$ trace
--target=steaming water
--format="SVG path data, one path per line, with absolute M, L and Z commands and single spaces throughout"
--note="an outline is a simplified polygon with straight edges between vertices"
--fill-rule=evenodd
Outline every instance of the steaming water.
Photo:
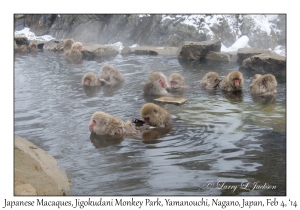
M 82 65 L 69 64 L 63 58 L 62 54 L 45 51 L 36 55 L 16 56 L 15 60 L 14 81 L 15 88 L 14 93 L 14 128 L 15 134 L 27 139 L 54 156 L 71 181 L 73 195 L 286 195 L 286 82 L 278 81 L 278 92 L 275 103 L 263 104 L 255 102 L 249 93 L 249 85 L 254 72 L 243 72 L 245 79 L 244 91 L 241 97 L 224 95 L 220 90 L 200 90 L 197 86 L 204 75 L 209 71 L 217 71 L 221 77 L 238 68 L 238 64 L 200 64 L 196 62 L 182 63 L 172 56 L 135 56 L 123 57 L 119 55 L 109 62 L 84 61 Z M 169 104 L 162 105 L 172 116 L 174 125 L 170 132 L 151 144 L 132 138 L 126 138 L 109 146 L 90 139 L 88 124 L 92 113 L 100 110 L 119 117 L 125 121 L 140 117 L 139 112 L 143 104 L 152 100 L 143 96 L 142 87 L 152 71 L 161 71 L 167 75 L 179 71 L 185 78 L 185 82 L 191 88 L 182 96 L 189 100 L 181 106 Z M 87 72 L 99 73 L 101 66 L 108 63 L 115 66 L 124 74 L 126 84 L 120 89 L 102 88 L 96 92 L 86 94 L 81 85 L 81 77 Z M 276 189 L 252 189 L 255 182 L 259 185 L 271 186 Z M 237 190 L 225 189 L 226 186 L 237 187 Z

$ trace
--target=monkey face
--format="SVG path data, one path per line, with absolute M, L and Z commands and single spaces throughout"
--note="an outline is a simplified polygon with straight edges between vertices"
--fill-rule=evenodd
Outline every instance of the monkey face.
M 252 82 L 256 81 L 256 80 L 262 76 L 263 75 L 257 74 L 256 73 L 253 77 Z
M 167 83 L 165 79 L 166 78 L 160 77 L 159 82 L 160 85 L 164 88 L 168 87 Z
M 171 82 L 170 80 L 170 83 L 171 87 L 175 89 L 179 88 L 179 85 L 177 81 L 172 80 Z
M 89 128 L 90 132 L 93 132 L 94 131 L 94 127 L 99 123 L 94 119 L 92 119 L 90 123 Z
M 212 87 L 212 88 L 216 87 L 219 83 L 220 81 L 218 75 L 215 73 L 211 73 L 213 72 L 209 73 L 205 76 L 204 80 L 206 80 L 208 84 L 208 87 Z
M 234 78 L 233 81 L 235 86 L 238 87 L 240 86 L 240 79 L 238 78 Z
M 91 80 L 90 78 L 85 78 L 84 81 L 84 85 L 89 86 L 90 86 Z
M 103 112 L 97 112 L 93 114 L 89 124 L 89 128 L 90 132 L 95 133 L 99 135 L 101 135 L 107 126 L 110 119 L 111 118 L 110 115 L 107 114 Z

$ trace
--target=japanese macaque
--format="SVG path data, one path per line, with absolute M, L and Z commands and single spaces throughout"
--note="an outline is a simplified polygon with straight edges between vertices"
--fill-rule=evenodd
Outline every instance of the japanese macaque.
M 81 80 L 82 85 L 87 86 L 100 86 L 100 84 L 101 84 L 99 79 L 94 73 L 90 72 L 86 73 L 82 78 L 82 82 Z
M 94 133 L 98 135 L 122 135 L 120 136 L 127 134 L 135 134 L 138 132 L 137 131 L 134 127 L 130 121 L 124 122 L 120 119 L 119 118 L 100 111 L 93 113 L 89 125 L 89 129 L 91 133 Z
M 168 93 L 167 88 L 170 88 L 170 86 L 166 77 L 163 73 L 159 72 L 152 72 L 149 77 L 149 81 L 143 86 L 143 90 L 145 95 L 167 95 Z
M 78 42 L 76 42 L 72 44 L 71 49 L 65 52 L 65 54 L 64 54 L 67 59 L 76 64 L 77 64 L 81 63 L 83 47 L 82 43 Z
M 37 52 L 38 50 L 37 43 L 34 41 L 32 41 L 30 42 L 28 47 L 30 52 Z
M 74 42 L 74 40 L 72 39 L 66 39 L 65 41 L 64 39 L 63 46 L 64 52 L 66 52 L 70 50 Z
M 170 87 L 167 87 L 167 91 L 173 93 L 182 93 L 184 92 L 186 88 L 184 84 L 184 79 L 182 75 L 178 73 L 172 73 L 169 78 Z
M 250 85 L 250 90 L 251 94 L 258 95 L 271 95 L 276 93 L 277 92 L 276 87 L 277 89 L 277 82 L 275 77 L 271 74 L 262 75 L 260 74 L 255 74 Z
M 146 125 L 152 126 L 155 127 L 160 127 L 162 128 L 167 126 L 171 124 L 172 119 L 170 114 L 163 108 L 153 103 L 146 103 L 141 109 L 140 114 L 141 116 L 144 120 Z
M 208 72 L 203 78 L 200 82 L 200 88 L 207 89 L 213 89 L 217 87 L 220 82 L 219 75 L 215 72 Z
M 244 83 L 244 79 L 242 73 L 238 71 L 231 71 L 225 78 L 224 77 L 220 83 L 220 86 L 221 90 L 228 91 L 241 91 Z
M 124 76 L 114 67 L 110 65 L 104 65 L 100 70 L 101 75 L 99 79 L 100 79 L 101 83 L 104 83 L 102 84 L 107 85 L 114 86 L 124 82 Z
M 20 52 L 24 54 L 28 53 L 28 49 L 29 50 L 27 45 L 21 45 L 19 49 Z

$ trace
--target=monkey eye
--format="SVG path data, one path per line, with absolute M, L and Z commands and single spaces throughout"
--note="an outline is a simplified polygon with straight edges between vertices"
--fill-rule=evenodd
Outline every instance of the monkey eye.
M 95 124 L 97 124 L 97 122 L 94 118 L 92 122 Z
M 211 76 L 206 77 L 209 79 L 210 77 Z

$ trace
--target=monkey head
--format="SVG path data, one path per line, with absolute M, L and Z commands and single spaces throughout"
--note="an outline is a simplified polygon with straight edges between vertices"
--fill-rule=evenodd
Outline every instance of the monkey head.
M 181 74 L 177 73 L 172 73 L 170 76 L 170 80 L 169 78 L 171 88 L 175 88 L 175 89 L 179 88 L 179 87 L 184 85 L 184 79 Z
M 146 103 L 141 109 L 140 114 L 141 116 L 144 120 L 146 124 L 151 126 L 158 127 L 164 127 L 171 124 L 171 116 L 166 110 L 159 106 L 153 103 Z
M 76 43 L 73 43 L 71 48 L 73 49 L 71 50 L 75 50 L 81 52 L 83 50 L 83 46 L 82 43 L 78 42 L 74 42 Z

